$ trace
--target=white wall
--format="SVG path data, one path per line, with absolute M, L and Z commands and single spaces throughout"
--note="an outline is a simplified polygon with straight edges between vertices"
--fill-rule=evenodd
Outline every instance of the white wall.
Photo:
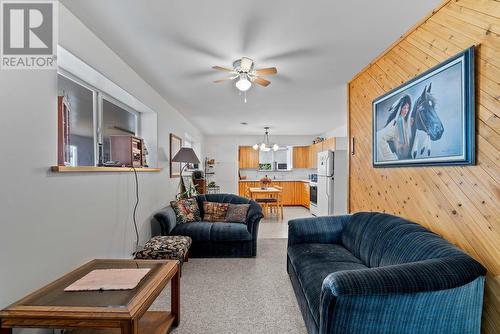
M 263 135 L 251 136 L 219 135 L 221 136 L 205 136 L 205 150 L 206 156 L 216 161 L 214 181 L 221 187 L 221 192 L 234 193 L 238 193 L 238 146 L 251 146 L 263 140 Z M 281 146 L 292 145 L 311 145 L 315 136 L 302 136 L 270 135 L 270 140 Z
M 131 218 L 134 200 L 134 177 L 133 173 L 73 174 L 56 174 L 49 171 L 49 166 L 57 163 L 57 117 L 56 110 L 57 80 L 55 71 L 39 70 L 13 70 L 0 72 L 0 110 L 2 117 L 0 124 L 0 138 L 3 160 L 0 170 L 0 309 L 36 288 L 52 280 L 92 258 L 130 257 L 135 237 Z M 160 173 L 139 173 L 141 203 L 137 212 L 142 243 L 150 234 L 149 218 L 154 211 L 166 205 L 176 193 L 179 179 L 169 179 L 168 162 L 169 132 L 182 136 L 188 132 L 196 142 L 203 142 L 203 135 L 173 108 L 100 40 L 61 4 L 60 9 L 60 44 L 123 88 L 158 113 L 158 164 L 164 170 Z
M 335 127 L 329 131 L 326 132 L 320 135 L 325 138 L 332 137 L 346 137 L 348 134 L 348 116 L 347 118 L 348 110 L 348 85 L 346 84 L 338 87 L 332 94 L 332 104 L 331 106 L 332 110 L 339 110 L 343 111 L 342 116 L 338 121 L 339 126 Z

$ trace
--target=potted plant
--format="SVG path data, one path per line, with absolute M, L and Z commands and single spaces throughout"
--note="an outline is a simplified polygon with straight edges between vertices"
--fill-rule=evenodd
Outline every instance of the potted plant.
M 181 192 L 175 197 L 179 200 L 180 199 L 186 199 L 191 198 L 199 194 L 196 188 L 198 186 L 191 183 L 190 183 L 185 192 Z

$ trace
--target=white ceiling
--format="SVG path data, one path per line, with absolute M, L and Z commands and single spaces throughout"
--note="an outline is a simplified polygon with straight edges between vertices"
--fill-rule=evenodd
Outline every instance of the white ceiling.
M 64 4 L 173 106 L 206 134 L 263 134 L 262 126 L 272 126 L 271 134 L 315 135 L 346 125 L 345 109 L 337 107 L 346 96 L 342 87 L 359 71 L 420 19 L 439 4 L 442 0 L 312 0 L 235 1 L 231 0 L 61 0 Z M 278 75 L 266 77 L 273 83 L 267 87 L 252 87 L 247 94 L 248 103 L 244 103 L 237 90 L 230 81 L 214 85 L 213 80 L 223 77 L 224 73 L 211 70 L 212 65 L 230 66 L 232 61 L 242 56 L 248 56 L 256 61 L 257 68 L 273 66 L 278 67 Z M 249 122 L 247 126 L 240 125 L 240 122 Z

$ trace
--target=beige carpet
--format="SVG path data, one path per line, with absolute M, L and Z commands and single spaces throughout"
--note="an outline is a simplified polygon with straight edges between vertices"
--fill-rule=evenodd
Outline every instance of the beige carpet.
M 258 257 L 251 259 L 191 259 L 184 266 L 181 281 L 181 321 L 180 326 L 171 332 L 177 334 L 234 334 L 238 333 L 267 334 L 307 334 L 286 270 L 286 239 L 259 239 L 258 244 Z M 156 301 L 152 308 L 156 310 L 170 309 L 170 287 L 168 286 Z

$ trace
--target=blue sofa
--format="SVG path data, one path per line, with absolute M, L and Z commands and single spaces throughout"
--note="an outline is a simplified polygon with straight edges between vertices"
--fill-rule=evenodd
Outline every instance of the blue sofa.
M 257 239 L 259 223 L 263 216 L 262 209 L 259 204 L 246 198 L 230 194 L 208 194 L 195 196 L 203 218 L 203 201 L 213 202 L 239 204 L 250 204 L 245 223 L 237 223 L 225 222 L 221 223 L 203 222 L 195 222 L 180 224 L 176 224 L 176 214 L 170 206 L 166 207 L 154 214 L 152 223 L 160 225 L 161 235 L 179 235 L 191 237 L 193 242 L 189 252 L 189 257 L 252 257 L 256 256 L 257 248 Z
M 398 217 L 380 213 L 361 212 L 352 215 L 306 218 L 289 221 L 289 236 L 287 254 L 287 269 L 309 333 L 341 333 L 346 334 L 385 333 L 480 333 L 484 283 L 486 271 L 479 263 L 450 243 L 419 225 Z

